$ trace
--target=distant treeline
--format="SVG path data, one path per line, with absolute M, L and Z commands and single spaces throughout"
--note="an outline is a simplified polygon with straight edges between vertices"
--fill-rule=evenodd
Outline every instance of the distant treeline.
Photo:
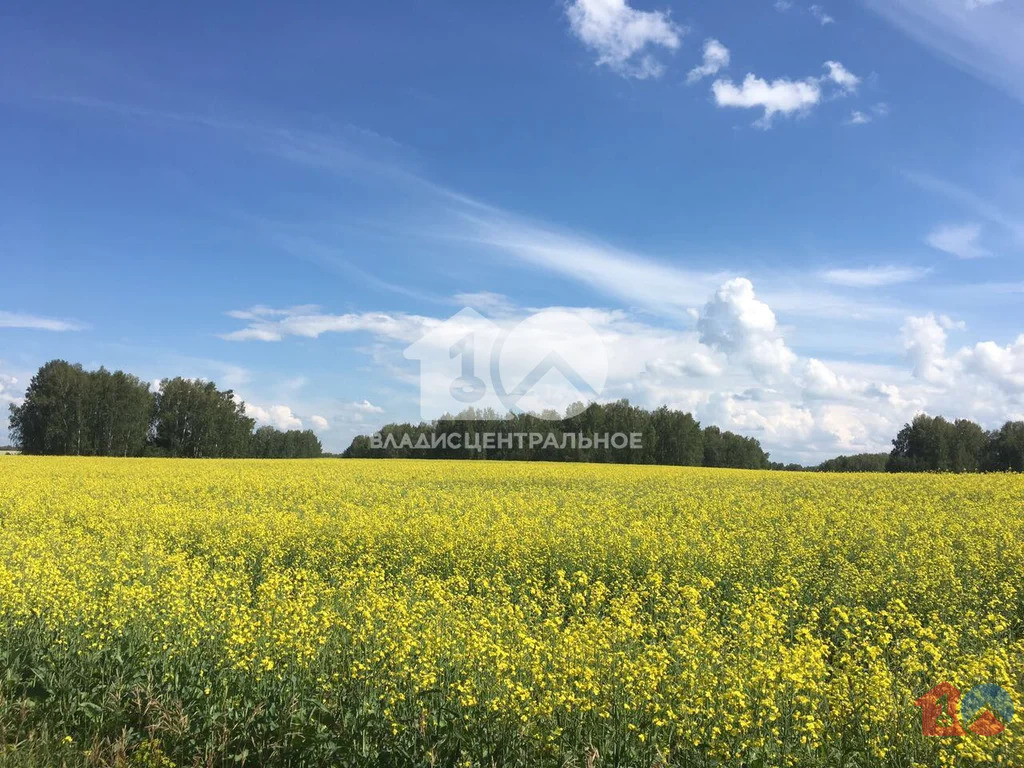
M 356 437 L 342 456 L 348 458 L 431 458 L 602 462 L 830 472 L 979 472 L 1024 471 L 1024 422 L 1007 422 L 1002 428 L 988 432 L 974 422 L 919 415 L 896 435 L 891 453 L 871 453 L 836 457 L 813 467 L 772 462 L 757 440 L 710 426 L 702 428 L 691 414 L 662 407 L 650 412 L 623 400 L 608 404 L 572 405 L 565 419 L 543 418 L 528 414 L 503 417 L 492 411 L 467 411 L 429 423 L 385 425 L 372 437 L 364 435 Z M 579 441 L 563 442 L 560 436 L 608 434 L 641 434 L 641 448 L 603 444 L 580 447 Z M 516 435 L 525 433 L 555 436 L 531 446 L 528 441 L 496 442 L 481 448 L 483 435 Z M 461 435 L 472 447 L 415 448 L 416 444 L 428 445 L 439 435 Z
M 865 453 L 848 456 L 840 456 L 824 461 L 813 470 L 824 472 L 886 472 L 889 459 L 889 453 Z
M 425 424 L 387 424 L 372 436 L 358 435 L 341 456 L 347 458 L 437 458 L 649 464 L 833 472 L 1024 472 L 1024 422 L 1010 422 L 990 432 L 973 422 L 920 415 L 899 431 L 891 452 L 834 457 L 813 468 L 772 462 L 757 440 L 711 426 L 702 427 L 691 414 L 663 407 L 650 411 L 621 400 L 606 404 L 572 404 L 562 419 L 558 413 L 501 415 L 491 410 L 469 410 Z M 31 380 L 22 404 L 10 406 L 9 434 L 14 449 L 30 455 L 305 458 L 326 456 L 312 430 L 281 431 L 269 426 L 257 428 L 231 390 L 219 390 L 213 382 L 176 378 L 162 380 L 155 392 L 141 379 L 121 371 L 85 371 L 81 365 L 55 360 L 43 365 Z M 460 436 L 457 449 L 447 443 L 436 445 L 438 436 Z M 607 439 L 611 434 L 639 439 L 616 443 Z M 483 435 L 507 437 L 486 444 Z M 543 436 L 538 440 L 522 438 L 533 433 Z
M 970 420 L 960 419 L 951 422 L 940 416 L 920 415 L 903 427 L 892 442 L 893 450 L 889 453 L 867 453 L 830 459 L 815 467 L 805 468 L 798 465 L 774 466 L 773 468 L 830 472 L 939 472 L 962 473 L 987 472 L 1024 472 L 1024 422 L 1007 422 L 1000 429 L 988 431 Z
M 472 409 L 428 423 L 385 425 L 376 434 L 380 447 L 375 447 L 370 436 L 357 436 L 342 456 L 348 458 L 425 458 L 570 461 L 579 462 L 648 464 L 765 469 L 771 466 L 769 457 L 756 439 L 742 436 L 711 426 L 703 428 L 690 414 L 664 407 L 649 411 L 622 400 L 608 404 L 571 405 L 564 420 L 550 412 L 545 419 L 531 414 L 501 415 L 490 409 L 479 411 Z M 481 449 L 461 447 L 453 450 L 446 447 L 416 449 L 415 444 L 428 445 L 437 435 L 463 435 L 463 441 L 475 446 L 483 435 L 513 436 L 538 433 L 544 440 L 506 440 Z M 640 435 L 640 448 L 592 439 L 595 435 Z M 568 438 L 581 435 L 594 444 L 581 446 L 581 440 Z
M 213 382 L 176 378 L 162 380 L 156 392 L 135 376 L 119 371 L 85 371 L 81 365 L 55 360 L 44 364 L 31 379 L 22 405 L 10 405 L 9 436 L 17 448 L 25 454 L 99 456 L 155 456 L 201 458 L 308 458 L 322 455 L 322 446 L 312 430 L 283 432 L 269 426 L 253 430 L 256 422 L 245 415 L 245 405 L 229 390 L 218 390 Z
M 973 421 L 959 419 L 951 423 L 942 417 L 919 415 L 909 424 L 905 425 L 893 441 L 893 449 L 888 458 L 886 468 L 890 472 L 990 472 L 1024 471 L 1024 422 L 1007 422 L 999 430 L 987 431 Z

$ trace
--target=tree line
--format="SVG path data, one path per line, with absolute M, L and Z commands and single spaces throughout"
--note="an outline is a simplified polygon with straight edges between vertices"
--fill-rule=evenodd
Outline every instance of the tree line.
M 1024 421 L 1007 422 L 999 429 L 988 431 L 972 421 L 961 419 L 951 422 L 940 416 L 919 415 L 910 423 L 904 426 L 893 441 L 893 450 L 888 456 L 886 470 L 890 472 L 987 472 L 1024 471 Z
M 990 472 L 1024 472 L 1024 421 L 1008 421 L 999 429 L 988 431 L 974 421 L 959 419 L 951 422 L 941 416 L 933 417 L 921 414 L 902 428 L 892 442 L 893 448 L 889 453 L 868 453 L 837 457 L 810 468 L 791 465 L 778 468 L 831 472 L 938 472 L 961 473 Z
M 430 422 L 387 424 L 372 436 L 362 435 L 355 438 L 342 456 L 348 458 L 425 458 L 570 461 L 577 462 L 647 464 L 765 469 L 771 465 L 768 455 L 757 440 L 711 426 L 702 428 L 692 415 L 663 406 L 653 411 L 631 405 L 627 399 L 606 404 L 572 404 L 562 419 L 557 413 L 501 415 L 491 409 L 479 410 L 471 409 Z M 596 435 L 639 435 L 638 446 L 592 438 Z M 461 435 L 460 446 L 452 450 L 450 441 L 433 439 L 441 435 Z M 486 445 L 480 438 L 486 435 L 502 435 L 505 440 Z M 511 439 L 518 435 L 541 435 L 543 440 Z
M 652 411 L 630 405 L 627 399 L 608 404 L 572 405 L 563 419 L 551 412 L 540 417 L 528 414 L 502 416 L 492 411 L 466 411 L 431 422 L 387 424 L 374 434 L 357 436 L 342 456 L 348 458 L 434 458 L 602 462 L 830 472 L 1024 472 L 1024 422 L 1008 422 L 999 429 L 988 432 L 973 421 L 920 415 L 900 430 L 889 453 L 868 453 L 831 458 L 816 466 L 774 463 L 756 439 L 724 431 L 715 426 L 702 427 L 691 414 L 662 407 Z M 640 446 L 597 444 L 581 447 L 577 441 L 565 442 L 560 436 L 616 433 L 640 435 Z M 555 436 L 532 444 L 522 441 L 481 443 L 477 435 L 516 435 L 524 432 Z M 453 449 L 444 441 L 437 447 L 428 447 L 437 435 L 461 435 L 468 445 Z
M 43 365 L 31 379 L 22 403 L 10 405 L 9 430 L 10 440 L 23 453 L 41 455 L 114 456 L 153 456 L 199 458 L 306 458 L 322 456 L 321 442 L 311 430 L 281 431 L 269 426 L 255 429 L 255 421 L 246 415 L 244 402 L 236 398 L 232 390 L 219 390 L 213 382 L 176 377 L 162 380 L 155 391 L 140 378 L 122 371 L 84 370 L 81 365 L 55 359 Z
M 348 458 L 447 458 L 597 462 L 836 472 L 1024 472 L 1024 421 L 1009 422 L 989 432 L 973 421 L 919 415 L 898 432 L 890 452 L 835 457 L 813 467 L 772 462 L 758 440 L 701 424 L 690 414 L 663 406 L 651 411 L 622 400 L 605 404 L 573 404 L 565 414 L 508 414 L 470 409 L 432 422 L 387 424 L 372 436 L 358 435 L 341 456 Z M 324 457 L 320 441 L 311 430 L 280 430 L 267 426 L 255 428 L 255 421 L 246 415 L 244 403 L 212 382 L 178 377 L 161 380 L 156 388 L 124 371 L 84 370 L 81 365 L 55 359 L 43 365 L 31 379 L 22 403 L 10 406 L 9 434 L 15 450 L 38 455 L 297 458 Z M 481 447 L 479 437 L 489 435 L 541 434 L 543 441 L 506 440 Z M 430 440 L 440 435 L 460 435 L 466 443 L 455 449 L 445 445 L 430 448 Z M 616 444 L 592 437 L 613 434 L 635 436 L 640 439 Z M 427 439 L 426 450 L 415 447 Z

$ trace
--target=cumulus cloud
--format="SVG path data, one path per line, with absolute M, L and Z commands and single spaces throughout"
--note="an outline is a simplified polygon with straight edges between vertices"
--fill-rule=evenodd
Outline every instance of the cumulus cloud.
M 729 80 L 721 79 L 714 82 L 712 91 L 717 105 L 721 107 L 754 108 L 763 108 L 764 114 L 757 124 L 762 127 L 770 126 L 772 118 L 777 114 L 787 115 L 804 112 L 821 101 L 821 91 L 818 80 L 814 78 L 797 81 L 781 78 L 769 82 L 749 72 L 739 86 Z
M 902 329 L 902 335 L 907 356 L 913 366 L 914 375 L 926 381 L 938 383 L 945 380 L 949 366 L 945 356 L 947 335 L 946 331 L 949 323 L 942 321 L 933 314 L 922 316 L 908 317 Z
M 625 397 L 644 407 L 668 406 L 692 412 L 700 421 L 756 437 L 778 458 L 814 462 L 838 453 L 886 450 L 890 439 L 905 422 L 921 411 L 975 419 L 989 427 L 1024 411 L 1024 335 L 1008 345 L 984 340 L 951 352 L 949 340 L 954 331 L 965 331 L 965 325 L 939 313 L 906 318 L 901 338 L 892 339 L 891 353 L 905 352 L 906 362 L 866 363 L 801 355 L 787 343 L 772 306 L 746 277 L 724 279 L 708 292 L 694 320 L 687 315 L 682 327 L 653 325 L 626 311 L 588 308 L 559 308 L 552 316 L 581 318 L 593 328 L 607 356 L 607 384 L 596 399 L 607 401 Z M 418 366 L 401 356 L 413 328 L 425 334 L 446 320 L 387 315 L 389 320 L 343 324 L 351 332 L 372 336 L 373 363 L 404 374 L 392 380 L 420 387 Z M 335 436 L 372 428 L 382 420 L 384 409 L 367 399 L 310 408 L 305 413 L 325 413 Z M 917 277 L 901 267 L 886 266 L 833 272 L 827 277 L 847 287 L 871 287 Z M 249 409 L 262 422 L 289 429 L 300 418 L 287 407 Z M 564 380 L 541 392 L 539 401 L 585 399 Z M 503 302 L 506 315 L 496 321 L 511 329 L 534 311 Z M 264 310 L 251 313 L 255 323 L 279 323 L 295 316 L 293 311 Z M 459 331 L 484 333 L 484 327 L 471 324 L 494 322 L 481 316 Z M 300 316 L 341 317 L 306 307 Z M 308 416 L 309 425 L 323 429 L 317 418 Z
M 788 371 L 795 359 L 795 355 L 787 346 L 778 333 L 775 315 L 769 306 L 756 298 L 753 285 L 747 278 L 736 278 L 725 282 L 703 308 L 698 324 L 701 343 L 722 351 L 729 357 L 740 360 L 761 372 Z
M 958 356 L 967 371 L 992 382 L 1006 392 L 1019 394 L 1024 392 L 1024 333 L 1013 342 L 1005 346 L 1001 346 L 991 341 L 979 342 L 972 348 L 962 350 Z
M 657 47 L 673 50 L 678 48 L 685 29 L 671 21 L 668 11 L 643 11 L 632 8 L 623 0 L 575 0 L 566 7 L 572 33 L 598 54 L 597 63 L 608 67 L 622 75 L 641 79 L 660 76 L 664 68 L 649 51 Z
M 941 315 L 928 314 L 907 319 L 903 332 L 905 347 L 915 375 L 945 393 L 947 406 L 956 408 L 961 416 L 964 410 L 975 411 L 1003 412 L 1013 406 L 1024 407 L 1024 333 L 1005 346 L 989 340 L 978 342 L 971 346 L 965 346 L 952 353 L 947 353 L 947 330 L 965 330 L 965 325 Z
M 273 426 L 281 430 L 302 429 L 303 421 L 295 415 L 287 405 L 273 405 L 266 408 L 247 402 L 245 406 L 246 414 L 261 424 Z
M 5 403 L 16 402 L 20 400 L 21 396 L 21 392 L 17 387 L 18 383 L 18 379 L 12 376 L 4 374 L 0 374 L 0 402 Z
M 322 416 L 318 415 L 311 415 L 310 420 L 316 428 L 323 430 L 328 430 L 330 427 L 328 420 Z
M 730 59 L 730 52 L 722 43 L 712 38 L 705 41 L 702 64 L 692 69 L 689 73 L 687 79 L 687 83 L 694 83 L 705 77 L 715 75 L 722 69 L 728 66 Z
M 853 382 L 838 374 L 824 362 L 815 358 L 809 358 L 803 362 L 801 372 L 803 389 L 805 396 L 818 399 L 842 398 L 856 391 L 857 387 Z
M 873 266 L 861 268 L 841 268 L 825 270 L 821 273 L 821 277 L 825 282 L 848 287 L 867 288 L 881 287 L 914 281 L 922 278 L 928 274 L 930 269 L 915 267 L 890 266 Z
M 747 74 L 739 86 L 726 79 L 715 80 L 711 88 L 717 105 L 721 107 L 760 108 L 764 109 L 763 116 L 754 124 L 763 128 L 770 127 L 773 116 L 780 114 L 786 116 L 805 113 L 823 100 L 822 85 L 830 83 L 838 87 L 840 96 L 854 92 L 861 80 L 838 61 L 827 61 L 823 66 L 827 71 L 822 77 L 810 77 L 799 80 L 779 78 L 769 82 L 751 73 Z
M 974 223 L 960 225 L 949 225 L 940 227 L 932 231 L 926 238 L 927 244 L 934 248 L 962 259 L 974 259 L 989 256 L 990 252 L 980 245 L 981 225 Z

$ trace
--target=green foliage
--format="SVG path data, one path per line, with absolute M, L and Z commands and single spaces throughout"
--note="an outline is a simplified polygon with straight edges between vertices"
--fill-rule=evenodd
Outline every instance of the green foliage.
M 703 467 L 734 467 L 752 469 L 768 469 L 770 465 L 768 454 L 762 451 L 759 442 L 753 438 L 743 437 L 728 431 L 723 432 L 717 426 L 708 426 L 703 433 Z
M 161 381 L 155 394 L 147 383 L 123 371 L 85 371 L 81 365 L 55 359 L 43 365 L 31 380 L 22 405 L 10 405 L 9 433 L 13 442 L 23 453 L 41 455 L 116 456 L 153 456 L 199 458 L 308 458 L 322 456 L 322 446 L 313 431 L 282 431 L 266 426 L 253 433 L 255 421 L 245 415 L 245 404 L 230 390 L 219 390 L 215 383 L 178 377 Z
M 54 360 L 43 365 L 30 381 L 23 404 L 10 406 L 10 436 L 24 453 L 47 455 L 111 455 L 132 456 L 141 454 L 146 444 L 152 416 L 153 402 L 148 386 L 137 378 L 119 371 L 112 373 L 103 368 L 89 373 L 78 364 L 73 365 L 62 360 Z
M 891 472 L 915 472 L 928 471 L 937 472 L 1024 471 L 1024 422 L 1008 422 L 999 430 L 987 433 L 976 423 L 962 419 L 951 423 L 942 417 L 931 417 L 921 414 L 902 428 L 893 442 L 893 449 L 887 461 L 887 470 Z
M 864 453 L 850 456 L 841 456 L 827 460 L 816 467 L 816 471 L 827 472 L 885 472 L 889 457 L 888 453 Z
M 1024 472 L 1024 422 L 1007 422 L 999 431 L 992 434 L 991 439 L 990 460 L 993 468 L 1006 471 Z
M 312 430 L 291 430 L 284 432 L 268 426 L 263 426 L 256 430 L 252 437 L 249 447 L 249 456 L 253 458 L 315 458 L 323 455 L 321 443 Z
M 160 391 L 156 394 L 156 409 L 153 444 L 162 455 L 193 458 L 225 457 L 233 458 L 246 457 L 255 421 L 245 416 L 245 404 L 235 398 L 231 390 L 219 391 L 214 383 L 179 378 L 161 381 Z
M 630 464 L 654 464 L 762 469 L 769 467 L 769 458 L 757 440 L 710 427 L 703 430 L 691 414 L 661 407 L 652 412 L 621 400 L 606 404 L 572 404 L 561 419 L 554 413 L 501 415 L 491 410 L 479 411 L 472 409 L 428 423 L 384 425 L 377 433 L 385 445 L 374 449 L 369 436 L 357 436 L 342 456 L 349 458 L 446 458 L 565 461 Z M 479 450 L 464 447 L 454 450 L 441 446 L 424 450 L 411 448 L 421 436 L 452 434 L 467 435 L 470 444 L 481 434 L 514 435 L 520 433 L 539 433 L 546 437 L 540 446 L 518 441 Z M 581 435 L 587 438 L 612 434 L 641 434 L 640 448 L 599 443 L 583 447 L 575 440 L 563 444 L 562 435 Z M 555 436 L 553 442 L 546 439 L 548 434 Z

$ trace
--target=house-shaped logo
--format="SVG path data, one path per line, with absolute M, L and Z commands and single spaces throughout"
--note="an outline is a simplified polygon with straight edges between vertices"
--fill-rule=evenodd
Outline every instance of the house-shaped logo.
M 973 687 L 965 695 L 949 682 L 941 682 L 916 700 L 914 704 L 922 709 L 922 733 L 927 736 L 948 737 L 965 735 L 964 722 L 972 733 L 984 736 L 991 736 L 1001 734 L 1013 718 L 1014 709 L 1012 700 L 1007 691 L 994 683 L 984 683 Z
M 420 361 L 420 418 L 426 422 L 446 415 L 469 419 L 495 418 L 511 413 L 529 412 L 548 419 L 562 419 L 571 403 L 593 401 L 601 394 L 607 377 L 608 357 L 601 335 L 576 311 L 560 309 L 543 310 L 523 318 L 492 320 L 471 308 L 465 308 L 448 319 L 435 325 L 420 339 L 405 350 L 405 358 Z

